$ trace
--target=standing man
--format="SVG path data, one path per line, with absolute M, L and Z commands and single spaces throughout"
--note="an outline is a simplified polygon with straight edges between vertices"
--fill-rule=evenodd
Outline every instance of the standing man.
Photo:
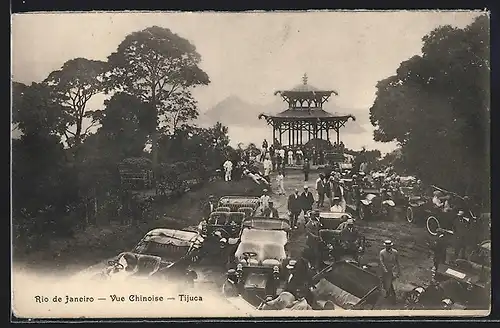
M 284 182 L 284 177 L 283 170 L 281 169 L 279 169 L 276 177 L 276 181 L 278 186 L 278 194 L 281 195 L 285 195 Z
M 304 212 L 304 214 L 308 212 L 306 211 L 311 211 L 314 203 L 315 202 L 314 198 L 307 185 L 304 185 L 304 190 L 302 194 L 301 195 L 301 207 Z
M 264 160 L 267 153 L 268 144 L 266 139 L 265 138 L 262 144 L 262 148 L 261 161 L 263 161 Z
M 434 242 L 431 249 L 433 257 L 433 266 L 432 270 L 436 270 L 437 271 L 439 264 L 445 263 L 446 261 L 447 249 L 447 244 L 445 240 L 445 235 L 442 233 L 440 233 L 437 240 Z
M 455 222 L 453 231 L 454 231 L 455 240 L 454 251 L 455 259 L 464 258 L 466 254 L 467 248 L 467 241 L 470 236 L 470 227 L 468 219 L 464 217 L 464 211 L 460 210 L 455 218 Z
M 203 210 L 203 215 L 205 219 L 207 219 L 209 218 L 211 213 L 214 211 L 217 206 L 216 207 L 215 199 L 214 195 L 210 195 L 208 199 L 208 202 L 204 205 Z
M 344 181 L 340 179 L 339 182 L 339 187 L 338 191 L 339 191 L 340 204 L 344 212 L 346 211 L 346 207 L 345 190 L 345 185 Z
M 293 166 L 293 157 L 294 153 L 292 148 L 290 146 L 290 150 L 289 148 L 287 155 L 288 155 L 288 160 L 287 164 L 291 166 L 292 164 Z
M 273 218 L 279 218 L 279 214 L 277 209 L 275 208 L 274 207 L 274 202 L 271 200 L 269 200 L 268 203 L 268 207 L 264 210 L 263 215 L 264 217 Z
M 385 248 L 380 251 L 379 258 L 382 271 L 382 281 L 383 287 L 385 291 L 385 298 L 390 299 L 395 302 L 396 296 L 393 283 L 394 280 L 399 277 L 400 273 L 400 268 L 398 254 L 397 250 L 393 248 L 393 242 L 390 240 L 386 240 L 384 243 Z
M 293 229 L 297 229 L 297 224 L 298 218 L 302 209 L 301 206 L 301 202 L 298 189 L 295 189 L 295 192 L 288 197 L 288 208 L 290 219 L 290 224 L 292 228 Z
M 317 201 L 318 207 L 323 207 L 324 203 L 325 193 L 325 177 L 323 173 L 321 173 L 320 172 L 319 177 L 316 181 L 316 189 L 318 196 L 318 203 Z
M 270 175 L 272 168 L 272 163 L 268 156 L 266 156 L 263 163 L 264 173 L 264 177 L 270 184 Z
M 309 249 L 310 259 L 316 269 L 319 269 L 320 264 L 321 260 L 319 251 L 320 243 L 319 231 L 321 227 L 319 215 L 311 215 L 311 219 L 307 223 L 305 227 L 307 236 L 307 245 Z
M 233 162 L 228 159 L 224 162 L 223 167 L 225 171 L 225 181 L 227 182 L 232 180 L 232 176 Z
M 307 182 L 309 178 L 310 166 L 309 160 L 307 158 L 304 162 L 303 169 L 304 177 L 304 181 L 306 181 Z
M 260 208 L 262 213 L 265 213 L 266 209 L 269 207 L 270 197 L 267 189 L 263 189 L 263 194 L 260 198 Z

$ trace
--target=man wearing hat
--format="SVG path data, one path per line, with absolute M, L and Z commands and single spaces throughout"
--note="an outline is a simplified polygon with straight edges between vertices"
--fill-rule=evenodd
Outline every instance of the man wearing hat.
M 319 177 L 316 181 L 316 189 L 318 196 L 318 207 L 322 207 L 324 205 L 325 191 L 325 183 L 326 183 L 324 174 L 320 172 Z
M 333 198 L 333 203 L 331 208 L 330 209 L 331 212 L 338 213 L 343 213 L 345 212 L 342 207 L 340 202 L 340 198 L 336 196 L 334 197 Z
M 385 297 L 390 298 L 395 301 L 396 296 L 393 284 L 394 279 L 400 275 L 400 268 L 398 254 L 397 250 L 393 248 L 393 242 L 390 240 L 385 240 L 384 243 L 385 248 L 380 251 L 379 257 L 382 273 L 382 281 L 383 287 L 385 291 Z
M 309 180 L 310 164 L 309 160 L 307 158 L 304 162 L 303 166 L 304 180 L 305 181 L 307 182 Z
M 263 213 L 264 217 L 275 218 L 279 218 L 279 214 L 277 209 L 274 206 L 274 202 L 271 200 L 269 200 L 268 203 L 268 207 L 265 209 Z
M 263 215 L 269 206 L 270 197 L 269 194 L 268 189 L 264 188 L 266 189 L 263 189 L 263 195 L 261 196 L 259 200 L 260 206 L 260 210 Z
M 447 248 L 447 244 L 445 240 L 445 236 L 444 233 L 440 233 L 438 237 L 433 244 L 431 249 L 433 257 L 433 266 L 432 270 L 437 270 L 439 265 L 439 264 L 444 263 L 446 262 Z
M 215 197 L 214 195 L 210 195 L 208 198 L 208 202 L 204 205 L 203 210 L 203 215 L 205 219 L 207 219 L 211 216 L 210 215 L 214 210 L 217 207 L 215 201 Z
M 313 205 L 315 201 L 314 198 L 307 185 L 304 185 L 304 190 L 300 197 L 302 198 L 300 200 L 301 204 L 301 208 L 304 212 L 304 214 L 308 211 L 312 210 Z
M 466 254 L 467 248 L 468 234 L 470 234 L 470 224 L 469 219 L 464 216 L 464 211 L 460 210 L 457 215 L 456 219 L 455 219 L 453 228 L 455 240 L 454 246 L 455 254 L 455 259 L 464 258 Z
M 355 252 L 357 252 L 357 243 L 359 238 L 359 234 L 357 230 L 355 229 L 354 225 L 354 221 L 353 219 L 349 219 L 345 222 L 345 226 L 341 229 L 337 228 L 341 231 L 340 238 L 346 245 L 348 250 Z
M 309 221 L 305 226 L 307 237 L 307 244 L 310 254 L 311 258 L 311 262 L 312 262 L 315 268 L 319 268 L 320 260 L 321 262 L 320 249 L 320 242 L 319 231 L 321 228 L 321 223 L 319 217 L 320 216 L 315 214 L 317 213 L 313 213 Z
M 295 229 L 297 228 L 297 224 L 298 218 L 302 209 L 301 206 L 301 202 L 299 192 L 299 190 L 295 188 L 295 192 L 288 197 L 288 208 L 290 219 L 290 223 L 292 228 Z

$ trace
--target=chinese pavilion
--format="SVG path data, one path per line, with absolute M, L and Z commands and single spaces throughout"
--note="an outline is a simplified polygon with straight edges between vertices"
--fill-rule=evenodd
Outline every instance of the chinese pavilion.
M 283 139 L 287 140 L 289 146 L 302 145 L 306 143 L 310 140 L 321 139 L 330 141 L 330 130 L 336 131 L 336 142 L 340 144 L 340 137 L 339 132 L 340 128 L 345 126 L 346 122 L 350 119 L 355 120 L 355 117 L 351 115 L 345 115 L 339 116 L 328 112 L 323 109 L 323 104 L 327 102 L 332 94 L 338 95 L 337 91 L 322 91 L 308 84 L 308 79 L 306 74 L 303 75 L 303 83 L 290 90 L 284 91 L 276 91 L 275 95 L 279 94 L 288 105 L 288 109 L 275 115 L 260 114 L 259 119 L 264 118 L 273 128 L 273 143 L 278 143 L 284 146 Z

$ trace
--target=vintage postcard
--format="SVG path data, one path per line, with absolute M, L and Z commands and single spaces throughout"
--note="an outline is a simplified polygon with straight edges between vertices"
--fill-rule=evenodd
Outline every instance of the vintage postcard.
M 12 314 L 18 318 L 217 318 L 295 316 L 314 317 L 399 316 L 488 316 L 491 302 L 490 171 L 490 50 L 489 13 L 480 11 L 305 11 L 301 12 L 147 12 L 29 13 L 12 15 Z

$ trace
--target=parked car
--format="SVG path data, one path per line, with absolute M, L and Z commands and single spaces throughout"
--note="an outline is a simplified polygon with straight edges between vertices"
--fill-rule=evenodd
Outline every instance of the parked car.
M 355 310 L 364 309 L 374 309 L 381 294 L 380 278 L 375 274 L 366 269 L 353 259 L 344 259 L 333 263 L 315 276 L 313 278 L 314 287 L 312 291 L 314 296 L 315 301 L 312 307 L 317 310 L 351 309 Z
M 490 307 L 491 293 L 491 240 L 481 242 L 470 255 L 468 259 L 459 259 L 439 265 L 437 270 L 434 273 L 434 280 L 427 286 L 418 286 L 405 294 L 405 306 L 409 309 L 440 309 L 444 308 L 455 309 L 487 309 Z
M 359 190 L 357 202 L 356 203 L 358 215 L 361 220 L 377 218 L 388 219 L 393 219 L 395 215 L 395 202 L 391 199 L 385 189 L 379 189 L 371 188 L 369 189 L 363 188 Z
M 232 259 L 232 264 L 227 274 L 227 278 L 223 286 L 223 291 L 227 298 L 240 297 L 257 308 L 267 296 L 275 297 L 283 286 L 285 274 L 285 268 L 290 256 L 285 248 L 288 242 L 290 227 L 287 220 L 270 218 L 254 217 L 245 220 L 243 223 L 243 228 L 239 239 L 239 243 Z
M 82 274 L 89 274 L 92 279 L 109 280 L 119 279 L 161 277 L 164 278 L 185 278 L 189 280 L 195 280 L 197 275 L 195 271 L 189 269 L 190 265 L 198 260 L 200 248 L 203 242 L 203 238 L 198 233 L 190 231 L 158 228 L 148 232 L 130 252 L 123 252 L 108 260 L 104 268 L 95 272 L 92 268 Z

